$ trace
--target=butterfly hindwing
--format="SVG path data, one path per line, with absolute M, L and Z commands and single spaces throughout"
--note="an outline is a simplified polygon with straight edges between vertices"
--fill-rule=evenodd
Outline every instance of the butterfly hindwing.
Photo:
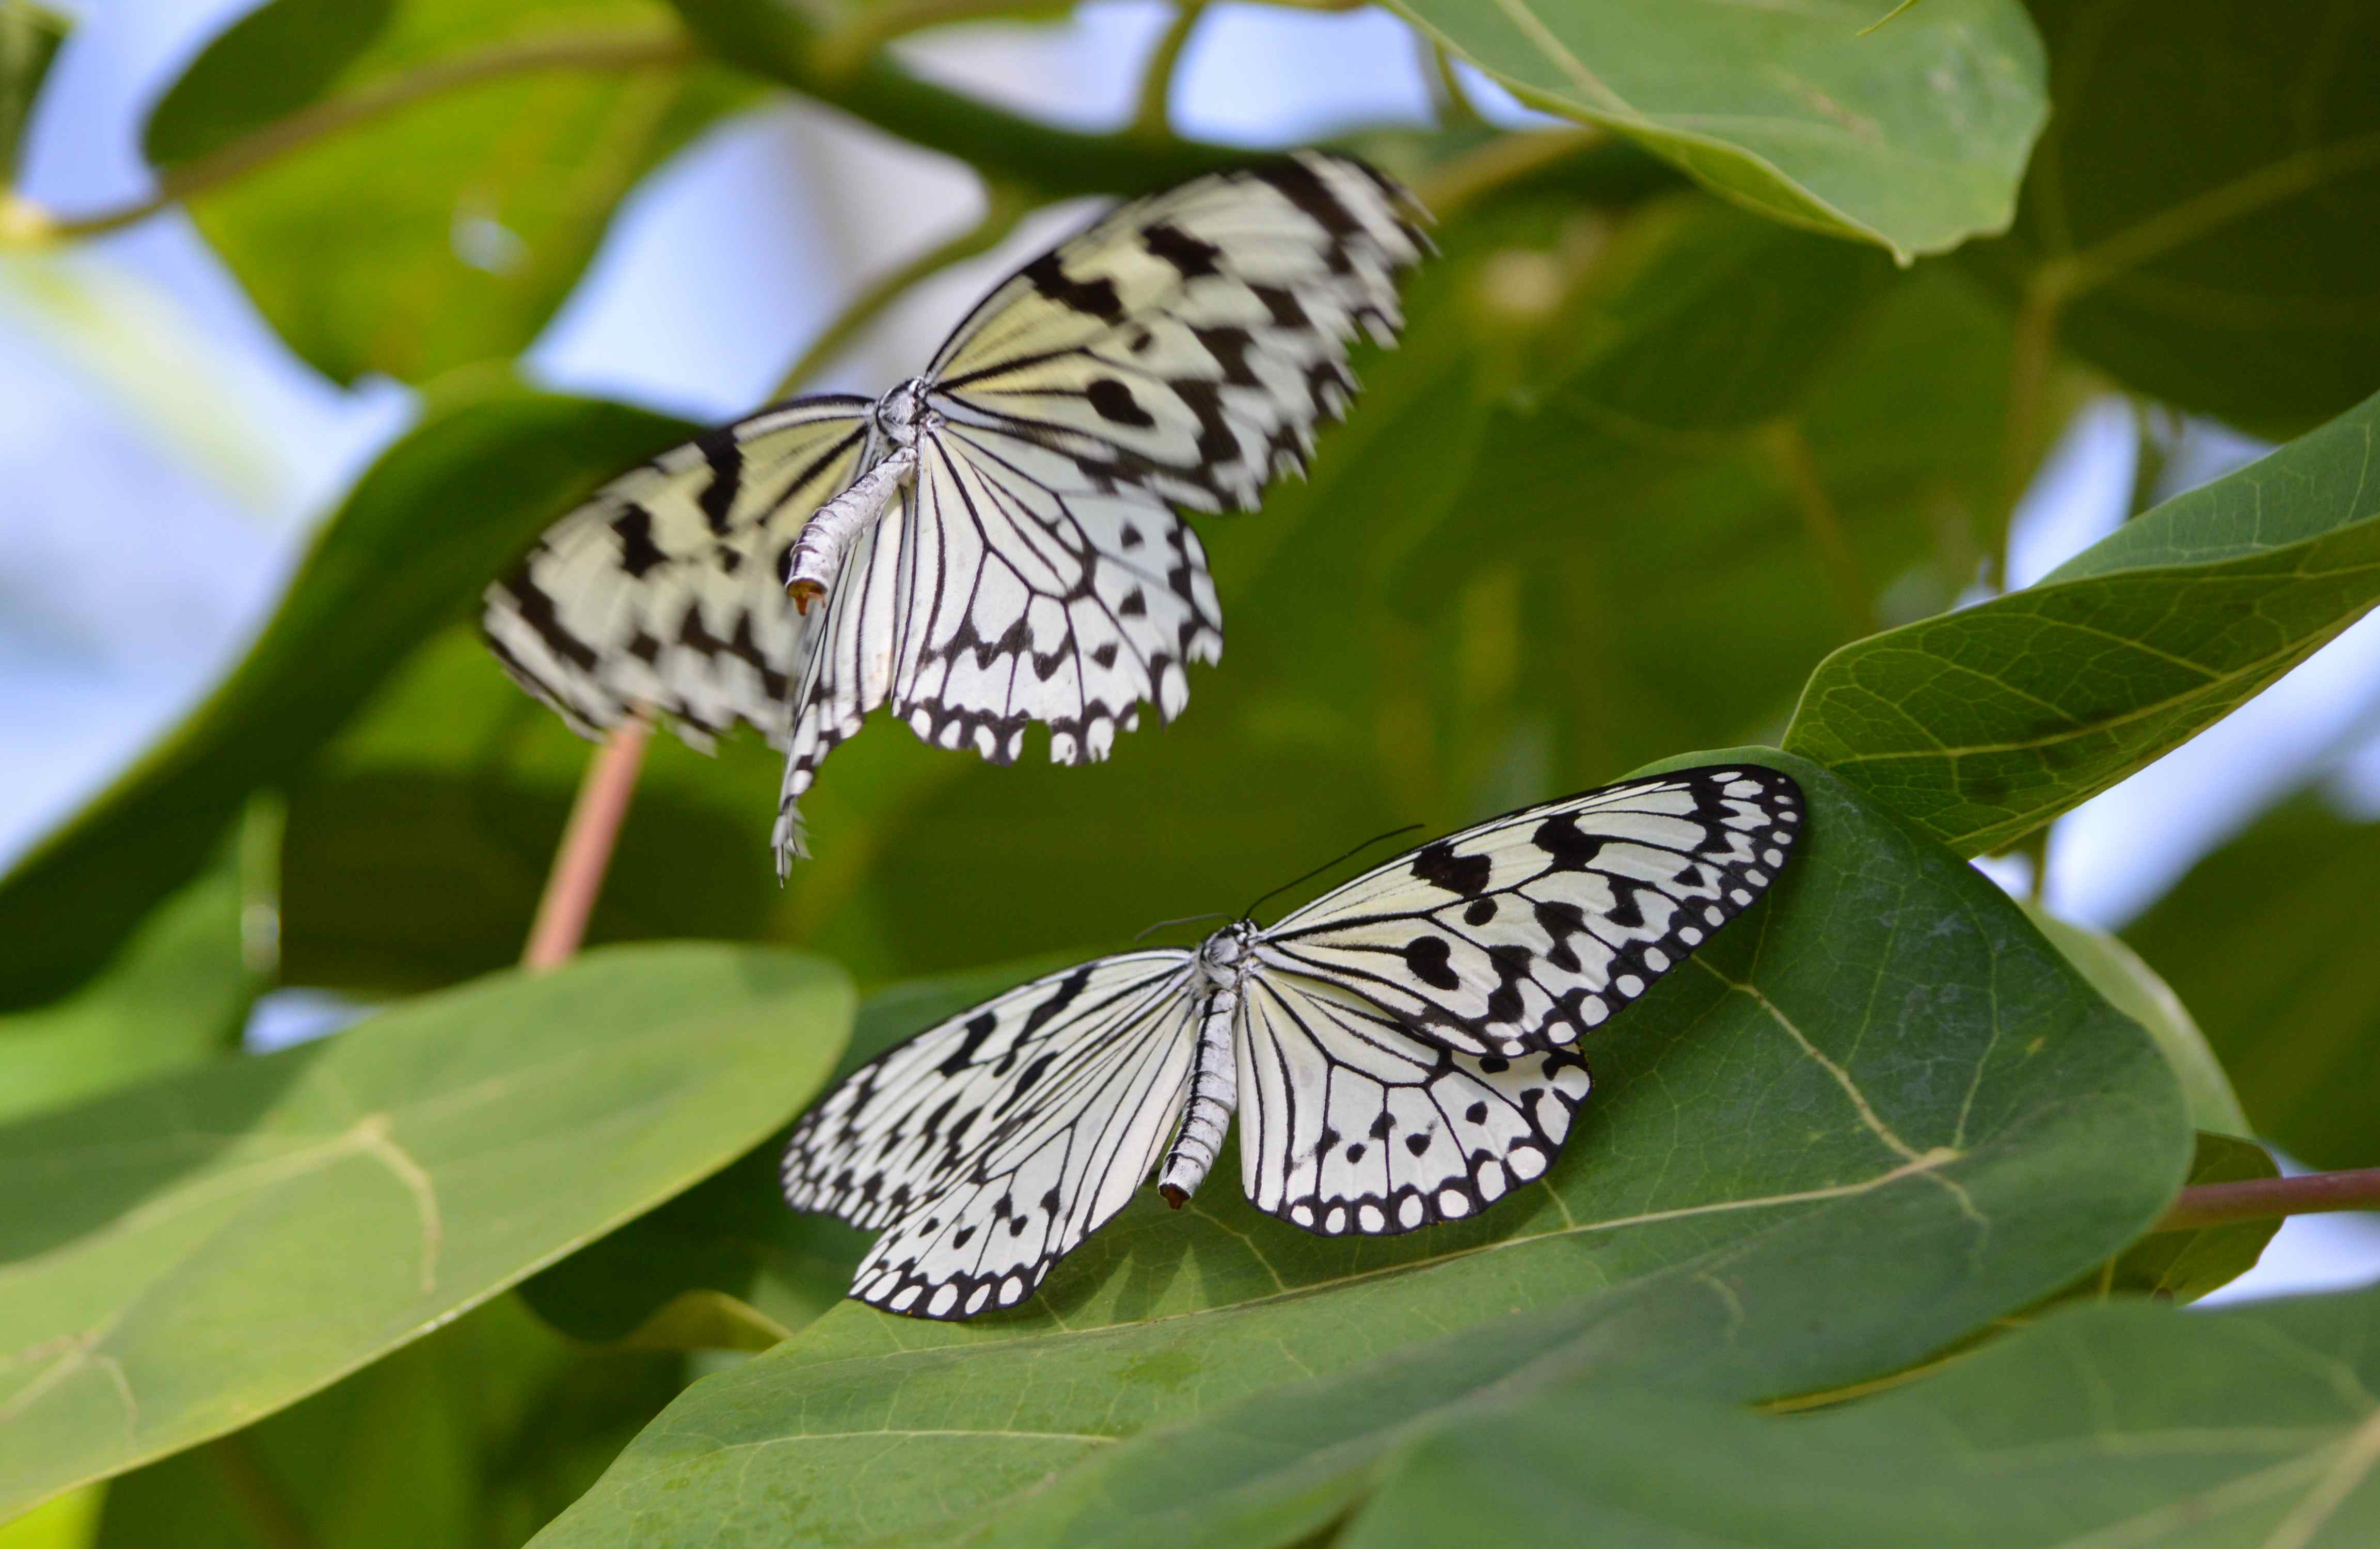
M 485 591 L 482 634 L 509 674 L 583 735 L 595 736 L 640 710 L 663 712 L 698 747 L 741 721 L 783 747 L 790 728 L 789 701 L 808 656 L 812 622 L 800 617 L 784 593 L 780 572 L 783 555 L 809 514 L 849 482 L 860 459 L 868 399 L 829 396 L 779 406 L 678 446 L 612 482 L 547 531 L 513 569 Z
M 1572 1049 L 1551 1049 L 1513 1059 L 1461 1054 L 1415 1039 L 1399 1019 L 1329 985 L 1272 971 L 1260 958 L 1245 989 L 1239 1047 L 1241 1167 L 1247 1198 L 1259 1209 L 1318 1234 L 1392 1235 L 1477 1214 L 1519 1186 L 1544 1176 L 1559 1152 L 1590 1085 L 1586 1064 Z
M 1459 1052 L 1513 1057 L 1572 1043 L 1636 997 L 1763 893 L 1791 855 L 1803 813 L 1801 792 L 1787 774 L 1760 766 L 1732 763 L 1637 779 L 1522 811 L 1427 844 L 1296 911 L 1265 933 L 1264 958 L 1283 970 L 1337 982 L 1403 1020 L 1417 1035 Z
M 959 1317 L 1024 1300 L 1055 1263 L 1128 1201 L 1172 1136 L 1187 1092 L 1196 1008 L 1189 954 L 1161 950 L 1106 958 L 1034 982 L 931 1028 L 860 1069 L 798 1123 L 783 1170 L 788 1203 L 884 1231 L 859 1266 L 851 1294 L 887 1310 L 934 1318 Z

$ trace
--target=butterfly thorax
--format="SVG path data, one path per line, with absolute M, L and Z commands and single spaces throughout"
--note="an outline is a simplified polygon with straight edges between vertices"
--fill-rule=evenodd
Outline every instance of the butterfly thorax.
M 940 418 L 926 404 L 929 384 L 923 376 L 905 381 L 886 393 L 875 406 L 870 414 L 876 430 L 896 449 L 913 446 L 920 431 L 931 429 Z
M 912 378 L 891 390 L 870 409 L 870 423 L 889 448 L 844 490 L 822 506 L 804 524 L 786 571 L 786 588 L 798 612 L 807 615 L 811 604 L 828 595 L 857 535 L 899 506 L 904 494 L 914 486 L 918 456 L 916 445 L 920 434 L 934 430 L 941 418 L 927 406 L 927 379 Z

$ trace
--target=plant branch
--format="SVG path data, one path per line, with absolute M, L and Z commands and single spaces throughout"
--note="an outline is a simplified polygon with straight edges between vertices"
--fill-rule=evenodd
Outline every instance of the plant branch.
M 1584 128 L 1499 134 L 1467 152 L 1440 163 L 1414 181 L 1415 194 L 1434 215 L 1443 220 L 1482 195 L 1587 154 L 1610 140 L 1603 130 Z
M 1475 104 L 1454 68 L 1453 59 L 1444 44 L 1416 30 L 1414 37 L 1420 52 L 1425 79 L 1432 99 L 1434 116 L 1439 128 L 1476 129 L 1487 127 L 1487 120 Z
M 578 950 L 632 795 L 651 725 L 641 714 L 618 725 L 589 760 L 540 903 L 522 961 L 524 970 L 540 973 L 560 966 Z
M 975 226 L 872 282 L 809 345 L 783 378 L 773 396 L 779 400 L 792 396 L 908 288 L 948 266 L 988 250 L 1005 238 L 1022 217 L 1040 203 L 1037 196 L 1009 184 L 990 183 L 986 185 L 987 211 Z
M 1233 147 L 1172 139 L 1156 143 L 1130 131 L 1087 134 L 1058 128 L 1002 110 L 911 76 L 878 54 L 839 70 L 828 67 L 822 31 L 781 0 L 675 0 L 676 7 L 693 32 L 719 60 L 767 78 L 878 126 L 905 140 L 970 162 L 980 173 L 1054 198 L 1093 193 L 1135 193 L 1161 188 L 1209 171 L 1245 165 L 1253 152 Z
M 1838 613 L 1847 629 L 1846 640 L 1871 634 L 1877 626 L 1869 604 L 1867 583 L 1799 421 L 1789 417 L 1773 421 L 1757 435 L 1776 470 L 1787 485 L 1803 526 L 1828 575 Z
M 84 216 L 60 217 L 17 200 L 0 225 L 0 241 L 26 243 L 95 236 L 137 223 L 184 199 L 220 187 L 319 141 L 423 101 L 487 81 L 525 74 L 561 70 L 639 70 L 678 68 L 701 57 L 691 41 L 680 32 L 560 36 L 510 43 L 447 58 L 381 83 L 310 104 L 206 155 L 162 172 L 154 193 L 128 206 Z
M 1133 132 L 1160 142 L 1172 138 L 1170 111 L 1173 85 L 1182 55 L 1205 12 L 1207 0 L 1180 0 L 1173 18 L 1153 50 L 1147 64 L 1133 124 Z
M 2154 1230 L 2167 1232 L 2312 1213 L 2380 1209 L 2380 1167 L 2186 1187 Z

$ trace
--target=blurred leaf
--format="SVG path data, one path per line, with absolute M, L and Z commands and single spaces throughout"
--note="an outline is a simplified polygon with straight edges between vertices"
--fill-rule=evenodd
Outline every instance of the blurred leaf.
M 212 41 L 152 109 L 142 138 L 142 154 L 160 169 L 195 160 L 316 102 L 387 30 L 397 11 L 397 0 L 271 0 L 242 17 Z
M 1854 643 L 1833 653 L 1812 676 L 1785 741 L 1791 750 L 1826 764 L 1967 854 L 2000 848 L 2170 750 L 2265 688 L 2366 612 L 2380 596 L 2380 482 L 2370 477 L 2372 439 L 2380 423 L 2380 396 L 2245 468 L 2161 505 L 2022 592 Z
M 236 866 L 224 865 L 200 877 L 153 912 L 97 977 L 72 994 L 37 1009 L 0 1017 L 0 1122 L 59 1105 L 94 1092 L 187 1066 L 235 1047 L 259 982 L 243 958 L 243 889 Z
M 1305 1373 L 1342 1371 L 1446 1329 L 1474 1324 L 1514 1364 L 1580 1338 L 1565 1368 L 1653 1370 L 1737 1397 L 1803 1391 L 1897 1369 L 2060 1287 L 2137 1236 L 2170 1198 L 2187 1162 L 2188 1134 L 2178 1087 L 2144 1034 L 2104 1004 L 1990 882 L 1803 761 L 1746 750 L 1789 766 L 1812 800 L 1803 848 L 1767 901 L 1594 1042 L 1600 1091 L 1546 1185 L 1475 1221 L 1387 1239 L 1318 1238 L 1246 1206 L 1229 1153 L 1193 1208 L 1175 1214 L 1148 1192 L 1058 1268 L 1035 1303 L 965 1324 L 920 1323 L 846 1302 L 777 1348 L 692 1387 L 540 1541 L 553 1546 L 749 1542 L 830 1544 L 908 1533 L 933 1537 L 1117 1440 Z M 1204 1482 L 1146 1462 L 1135 1477 L 1173 1502 L 1214 1503 Z M 1142 1530 L 1071 1517 L 1051 1506 L 1087 1543 L 1141 1542 Z
M 2183 1230 L 2150 1233 L 2111 1262 L 2091 1287 L 2099 1294 L 2153 1295 L 2182 1303 L 2193 1302 L 2252 1270 L 2283 1222 L 2277 1217 Z M 2186 1187 L 2278 1177 L 2279 1170 L 2265 1149 L 2247 1139 L 2201 1130 Z
M 1331 1542 L 1344 1549 L 1402 1549 L 1488 1543 L 1694 1546 L 1756 1543 L 1777 1549 L 1925 1544 L 1933 1549 L 2038 1549 L 2083 1543 L 2192 1545 L 2193 1549 L 2350 1549 L 2380 1539 L 2380 1475 L 2371 1469 L 2374 1424 L 2369 1394 L 2380 1372 L 2380 1291 L 2361 1292 L 2189 1315 L 2145 1306 L 2078 1310 L 1983 1350 L 1943 1373 L 1869 1400 L 1812 1415 L 1770 1419 L 1698 1399 L 1582 1382 L 1478 1402 L 1398 1454 L 1362 1512 Z
M 1966 253 L 2066 345 L 2141 392 L 2282 439 L 2344 411 L 2380 388 L 2380 273 L 2371 261 L 2370 233 L 2380 226 L 2380 13 L 2362 6 L 2269 6 L 2255 0 L 2186 0 L 2125 6 L 2091 0 L 2031 0 L 2048 48 L 2055 116 L 2032 163 L 2017 224 L 2007 238 Z
M 672 10 L 658 0 L 523 0 L 495 7 L 463 0 L 405 0 L 380 26 L 357 7 L 318 0 L 279 0 L 220 38 L 160 105 L 148 142 L 171 163 L 315 99 L 373 108 L 189 201 L 193 220 L 282 337 L 310 363 L 344 384 L 371 372 L 418 383 L 456 366 L 518 353 L 535 338 L 589 262 L 620 201 L 647 172 L 753 93 L 749 82 L 683 46 Z M 444 89 L 411 95 L 426 80 Z
M 619 1449 L 682 1386 L 681 1360 L 650 1354 L 583 1351 L 544 1329 L 510 1297 L 503 1297 L 259 1423 L 126 1475 L 110 1484 L 95 1549 L 281 1549 L 298 1543 L 346 1549 L 508 1549 L 524 1542 L 595 1479 Z
M 26 132 L 52 63 L 74 25 L 72 18 L 33 0 L 0 0 L 0 191 L 14 184 L 23 159 Z
M 28 1514 L 0 1525 L 0 1549 L 91 1549 L 106 1486 L 94 1485 L 53 1498 Z
M 782 1123 L 826 1074 L 848 1030 L 849 992 L 838 971 L 811 957 L 709 946 L 611 950 L 543 978 L 507 977 L 405 1005 L 328 1042 L 201 1069 L 0 1129 L 0 1185 L 13 1202 L 0 1233 L 0 1513 L 236 1429 L 419 1336 L 575 1247 L 689 1186 Z
M 2024 904 L 2027 916 L 2108 1002 L 2147 1030 L 2166 1056 L 2182 1088 L 2194 1128 L 2245 1140 L 2253 1133 L 2239 1098 L 2204 1036 L 2176 993 L 2119 938 L 2056 918 L 2034 903 Z
M 501 564 L 601 478 L 683 436 L 682 423 L 606 403 L 504 390 L 434 408 L 365 474 L 317 539 L 273 616 L 238 666 L 183 724 L 0 880 L 0 934 L 13 948 L 0 967 L 0 1008 L 34 1005 L 63 993 L 97 970 L 160 899 L 198 873 L 252 789 L 289 778 L 417 643 L 463 615 Z
M 673 1308 L 706 1295 L 730 1297 L 782 1332 L 795 1332 L 843 1299 L 870 1236 L 826 1217 L 797 1214 L 784 1207 L 779 1174 L 786 1135 L 781 1130 L 713 1177 L 529 1278 L 520 1288 L 525 1300 L 553 1326 L 575 1338 L 595 1343 L 635 1341 L 661 1344 L 673 1333 L 686 1348 L 712 1348 L 708 1339 L 732 1334 L 739 1348 L 753 1328 L 730 1309 L 710 1308 L 715 1323 L 659 1323 Z M 837 1080 L 922 1028 L 1063 962 L 1039 959 L 934 980 L 913 981 L 871 994 L 862 1002 L 832 1079 Z
M 2334 1169 L 2380 1165 L 2380 962 L 2371 949 L 2374 877 L 2380 877 L 2380 823 L 2353 823 L 2310 799 L 2278 811 L 2209 856 L 2125 933 L 2129 941 L 2193 1008 L 2256 1130 L 2313 1168 Z
M 1395 8 L 1536 107 L 1621 132 L 1676 164 L 1710 188 L 1774 219 L 1876 242 L 1901 258 L 1946 250 L 1976 234 L 2008 228 L 2027 154 L 2048 110 L 2041 43 L 2016 0 L 1936 0 L 1876 34 L 1860 36 L 1868 7 L 1644 6 L 1609 0 L 1392 0 Z

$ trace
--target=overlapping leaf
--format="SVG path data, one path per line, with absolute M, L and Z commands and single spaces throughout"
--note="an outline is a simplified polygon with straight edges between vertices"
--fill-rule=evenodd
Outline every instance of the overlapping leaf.
M 1354 1369 L 1433 1333 L 1484 1323 L 1510 1334 L 1513 1361 L 1579 1333 L 1608 1360 L 1735 1372 L 1729 1392 L 1782 1392 L 1838 1384 L 1917 1360 L 1984 1321 L 2050 1293 L 2135 1237 L 2180 1183 L 2189 1142 L 2179 1089 L 2143 1032 L 2100 1000 L 1996 888 L 1948 853 L 1913 837 L 1815 766 L 1786 759 L 1814 804 L 1804 848 L 1767 903 L 1662 984 L 1592 1049 L 1599 1088 L 1549 1179 L 1475 1222 L 1379 1241 L 1314 1238 L 1246 1208 L 1228 1164 L 1182 1214 L 1140 1200 L 1065 1262 L 1026 1310 L 964 1325 L 923 1324 L 847 1303 L 764 1356 L 692 1388 L 540 1542 L 555 1546 L 710 1542 L 736 1534 L 789 1545 L 943 1532 L 1126 1437 L 1305 1373 Z M 1512 1311 L 1560 1306 L 1585 1291 L 1589 1300 L 1540 1321 L 1502 1322 Z M 1860 1317 L 1839 1316 L 1855 1287 Z
M 1948 843 L 1973 854 L 2005 846 L 2171 750 L 2261 689 L 2380 602 L 2380 476 L 2374 476 L 2380 396 L 2250 466 L 2159 506 L 2027 589 L 1963 611 L 1863 640 L 1832 654 L 1810 678 L 1784 745 L 1824 763 Z
M 2133 946 L 2170 982 L 2196 1013 L 2256 1128 L 2309 1165 L 2330 1168 L 2380 1165 L 2380 965 L 2369 949 L 2380 860 L 2380 824 L 2351 823 L 2309 799 L 2271 817 L 2205 860 L 2125 933 Z
M 782 1123 L 833 1065 L 848 1028 L 850 989 L 832 966 L 795 955 L 692 945 L 619 949 L 540 979 L 507 978 L 407 1004 L 331 1041 L 163 1079 L 0 1129 L 0 1189 L 13 1203 L 0 1225 L 0 1513 L 242 1426 L 407 1342 L 587 1240 L 689 1186 Z
M 2370 260 L 2369 232 L 2380 223 L 2380 14 L 2364 6 L 2272 7 L 2246 0 L 2030 0 L 2050 53 L 2054 116 L 2031 164 L 2017 225 L 2005 241 L 1978 245 L 1962 254 L 2008 290 L 2029 329 L 2048 332 L 2139 392 L 2280 437 L 2299 433 L 2380 390 L 2380 281 Z
M 1723 194 L 1778 219 L 1880 243 L 1906 261 L 2009 226 L 2026 157 L 2047 110 L 2041 44 L 2016 0 L 1934 0 L 1866 34 L 1875 9 L 1852 5 L 1757 7 L 1695 3 L 1650 7 L 1611 0 L 1397 0 L 1395 8 L 1536 106 L 1626 134 Z
M 2380 1475 L 2370 1464 L 2380 1433 L 2380 1291 L 2186 1316 L 2143 1306 L 2077 1311 L 1984 1351 L 1942 1374 L 1858 1406 L 1782 1421 L 1676 1397 L 1581 1384 L 1465 1415 L 1398 1457 L 1366 1508 L 1332 1541 L 1347 1549 L 1412 1549 L 1497 1543 L 1700 1545 L 1755 1543 L 1784 1549 L 1847 1549 L 1922 1543 L 1951 1549 L 2039 1549 L 2086 1543 L 2188 1544 L 2196 1549 L 2350 1549 L 2380 1536 Z

